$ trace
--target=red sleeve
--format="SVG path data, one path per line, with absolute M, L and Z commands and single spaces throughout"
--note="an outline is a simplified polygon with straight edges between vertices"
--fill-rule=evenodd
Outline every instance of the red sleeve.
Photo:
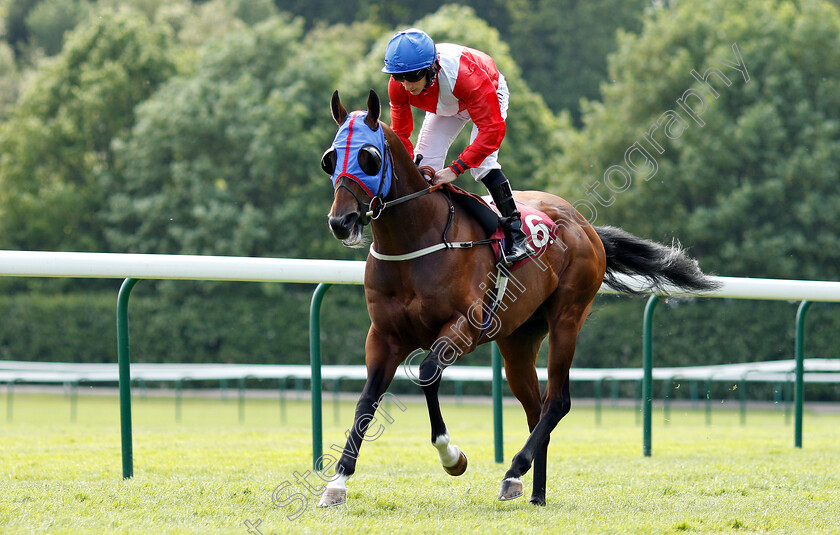
M 505 120 L 502 116 L 495 85 L 489 75 L 475 63 L 465 63 L 462 55 L 462 62 L 456 86 L 453 90 L 454 96 L 463 102 L 467 109 L 471 119 L 478 129 L 478 134 L 475 140 L 463 151 L 459 157 L 469 168 L 474 168 L 479 166 L 487 156 L 498 150 L 504 138 L 506 130 Z
M 408 98 L 408 93 L 400 83 L 396 81 L 391 77 L 389 83 L 388 90 L 389 98 L 391 121 L 390 127 L 403 143 L 412 159 L 414 158 L 413 146 L 409 138 L 413 130 L 413 119 L 411 107 Z

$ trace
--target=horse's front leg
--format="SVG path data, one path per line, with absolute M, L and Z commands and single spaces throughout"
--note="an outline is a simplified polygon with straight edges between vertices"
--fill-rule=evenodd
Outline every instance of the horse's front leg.
M 327 486 L 318 503 L 318 507 L 327 507 L 346 503 L 346 481 L 354 474 L 356 463 L 361 445 L 369 426 L 373 420 L 378 404 L 391 382 L 401 359 L 399 351 L 395 344 L 391 344 L 371 327 L 366 342 L 366 357 L 367 379 L 356 407 L 353 426 L 347 433 L 346 445 L 336 466 L 335 474 Z
M 421 364 L 419 370 L 419 383 L 422 388 L 426 399 L 431 425 L 431 443 L 437 449 L 442 466 L 447 473 L 454 476 L 460 476 L 466 471 L 468 462 L 466 455 L 456 446 L 451 444 L 448 430 L 444 422 L 440 408 L 438 393 L 443 370 L 456 361 L 466 350 L 458 344 L 464 344 L 460 339 L 456 342 L 447 336 L 441 336 L 433 345 L 431 351 Z

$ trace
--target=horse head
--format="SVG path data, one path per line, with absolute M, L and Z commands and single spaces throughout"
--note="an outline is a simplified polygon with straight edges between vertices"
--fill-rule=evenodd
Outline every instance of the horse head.
M 337 90 L 333 93 L 331 101 L 332 116 L 339 128 L 332 144 L 323 155 L 321 162 L 322 169 L 330 175 L 335 190 L 334 199 L 328 218 L 333 235 L 347 246 L 360 246 L 362 242 L 363 228 L 372 218 L 376 218 L 383 204 L 383 199 L 390 193 L 393 171 L 393 164 L 383 128 L 379 121 L 381 107 L 378 95 L 371 89 L 366 110 L 348 113 L 341 103 Z

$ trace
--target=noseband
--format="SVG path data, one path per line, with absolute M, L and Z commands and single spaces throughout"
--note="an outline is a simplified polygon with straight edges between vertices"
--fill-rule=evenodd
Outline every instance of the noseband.
M 339 179 L 335 192 L 337 193 L 339 189 L 345 189 L 355 198 L 360 216 L 359 221 L 364 226 L 370 223 L 370 221 L 379 217 L 384 207 L 384 203 L 379 192 L 367 203 L 362 200 L 357 193 L 346 184 L 345 179 L 348 177 L 344 176 Z

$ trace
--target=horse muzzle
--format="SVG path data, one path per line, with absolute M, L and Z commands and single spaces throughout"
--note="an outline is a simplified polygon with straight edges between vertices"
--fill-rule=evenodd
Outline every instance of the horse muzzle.
M 338 216 L 329 216 L 329 226 L 335 238 L 341 240 L 345 246 L 353 247 L 359 245 L 362 240 L 363 234 L 363 225 L 360 212 L 354 211 Z
M 334 236 L 338 239 L 344 240 L 348 238 L 359 220 L 359 213 L 354 211 L 338 216 L 329 216 L 329 225 Z

